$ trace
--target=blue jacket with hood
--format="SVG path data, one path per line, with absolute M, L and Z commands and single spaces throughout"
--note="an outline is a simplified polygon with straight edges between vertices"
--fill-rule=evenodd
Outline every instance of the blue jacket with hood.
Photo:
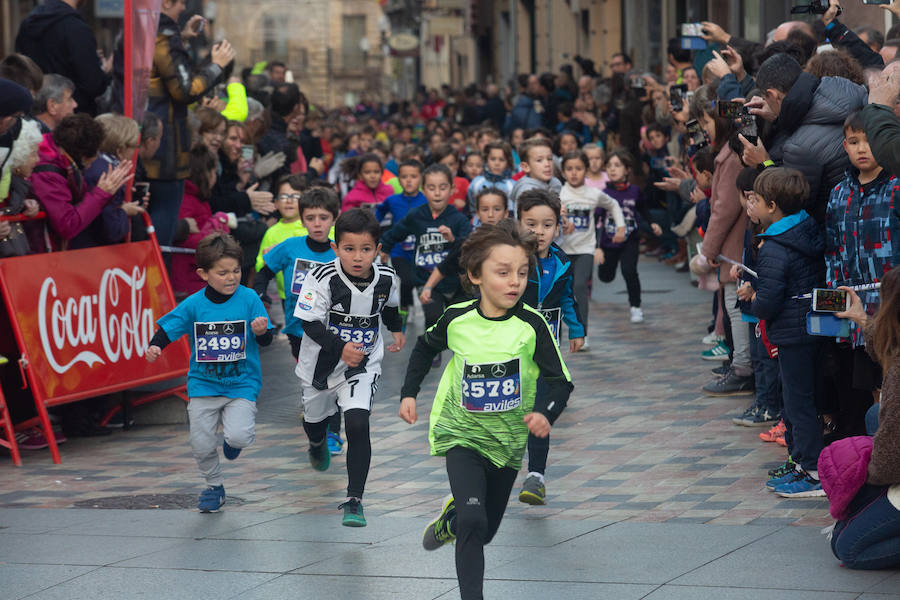
M 551 330 L 558 339 L 560 332 L 556 328 L 558 320 L 555 312 L 559 311 L 559 316 L 567 325 L 570 339 L 585 337 L 585 328 L 578 316 L 577 306 L 573 293 L 573 268 L 569 258 L 556 244 L 551 244 L 549 249 L 550 253 L 556 260 L 556 267 L 552 284 L 549 289 L 541 289 L 541 274 L 539 261 L 529 278 L 523 299 L 526 304 L 542 313 L 551 325 Z

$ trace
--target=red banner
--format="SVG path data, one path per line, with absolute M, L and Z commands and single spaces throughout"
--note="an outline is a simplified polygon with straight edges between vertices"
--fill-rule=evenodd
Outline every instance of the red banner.
M 156 328 L 156 320 L 173 308 L 164 271 L 152 242 L 146 241 L 80 250 L 34 255 L 0 260 L 0 284 L 9 314 L 14 317 L 21 350 L 27 361 L 34 395 L 52 406 L 54 400 L 89 397 L 186 375 L 189 360 L 187 346 L 183 340 L 167 349 L 154 364 L 147 363 L 144 354 Z

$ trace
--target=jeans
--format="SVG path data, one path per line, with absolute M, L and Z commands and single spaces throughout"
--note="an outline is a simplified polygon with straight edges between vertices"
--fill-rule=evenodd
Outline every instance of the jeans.
M 446 451 L 446 464 L 451 490 L 456 502 L 456 568 L 461 600 L 483 600 L 484 558 L 484 546 L 491 541 L 498 529 L 507 505 L 518 471 L 507 467 L 499 468 L 479 453 L 471 449 L 458 446 Z
M 598 278 L 605 283 L 612 282 L 615 278 L 617 266 L 621 263 L 621 272 L 626 284 L 630 306 L 638 308 L 641 306 L 641 287 L 637 269 L 639 254 L 639 236 L 633 232 L 621 247 L 615 247 L 603 248 L 605 259 L 604 263 L 598 266 Z
M 851 518 L 835 524 L 831 542 L 833 554 L 847 567 L 853 569 L 887 569 L 900 567 L 900 511 L 889 502 L 887 495 L 888 487 L 866 485 L 860 489 L 850 506 Z
M 741 311 L 737 304 L 737 297 L 736 293 L 737 287 L 735 283 L 725 283 L 724 288 L 724 308 L 730 320 L 733 345 L 732 367 L 737 375 L 744 376 L 752 374 L 752 365 L 749 352 L 750 339 L 748 334 L 748 330 L 743 324 Z
M 577 306 L 577 311 L 578 317 L 584 327 L 586 336 L 588 331 L 589 297 L 588 285 L 592 277 L 593 255 L 588 254 L 570 255 L 573 271 L 573 293 Z
M 750 354 L 753 365 L 756 394 L 756 406 L 766 410 L 772 415 L 776 415 L 782 411 L 783 403 L 780 377 L 779 373 L 778 360 L 770 358 L 761 337 L 756 337 L 757 323 L 749 323 L 750 345 Z
M 158 241 L 161 246 L 170 246 L 173 240 L 179 212 L 184 193 L 185 180 L 177 180 L 165 181 L 159 180 L 150 180 L 150 198 L 148 210 L 155 230 Z
M 817 471 L 817 462 L 824 443 L 822 428 L 818 418 L 816 406 L 816 380 L 822 357 L 822 344 L 815 342 L 807 344 L 784 346 L 779 346 L 779 364 L 782 378 L 784 409 L 783 416 L 786 427 L 786 439 L 791 457 L 806 471 Z

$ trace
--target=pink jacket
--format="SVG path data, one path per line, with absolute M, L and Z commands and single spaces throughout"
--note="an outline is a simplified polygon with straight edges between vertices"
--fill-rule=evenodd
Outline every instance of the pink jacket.
M 837 520 L 846 520 L 849 516 L 847 508 L 867 479 L 867 470 L 873 448 L 873 439 L 868 436 L 856 436 L 838 440 L 823 449 L 818 460 L 818 471 L 821 483 L 830 503 L 830 514 Z
M 227 224 L 228 218 L 226 214 L 221 212 L 213 213 L 208 202 L 200 198 L 198 189 L 192 181 L 185 180 L 185 191 L 179 212 L 178 219 L 192 218 L 196 223 L 198 232 L 190 234 L 185 241 L 177 245 L 181 247 L 195 249 L 201 240 L 207 235 L 216 231 L 230 232 Z M 193 254 L 173 254 L 171 268 L 171 280 L 174 292 L 179 296 L 191 294 L 203 288 L 205 283 L 196 272 L 197 265 Z
M 363 181 L 358 180 L 352 189 L 345 196 L 342 203 L 342 211 L 346 211 L 353 208 L 358 208 L 363 205 L 367 204 L 374 205 L 381 204 L 388 197 L 394 194 L 393 188 L 385 183 L 379 183 L 378 187 L 374 190 L 367 187 Z

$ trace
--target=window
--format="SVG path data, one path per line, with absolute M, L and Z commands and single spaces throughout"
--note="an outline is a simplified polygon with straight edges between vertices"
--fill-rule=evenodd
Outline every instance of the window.
M 343 68 L 348 69 L 359 69 L 365 67 L 365 62 L 366 54 L 363 49 L 363 42 L 366 38 L 366 15 L 343 15 L 342 20 L 342 48 Z
M 284 60 L 287 56 L 288 50 L 289 28 L 290 20 L 289 16 L 277 14 L 264 16 L 263 23 L 263 38 L 264 42 L 263 47 L 264 55 L 267 60 Z

